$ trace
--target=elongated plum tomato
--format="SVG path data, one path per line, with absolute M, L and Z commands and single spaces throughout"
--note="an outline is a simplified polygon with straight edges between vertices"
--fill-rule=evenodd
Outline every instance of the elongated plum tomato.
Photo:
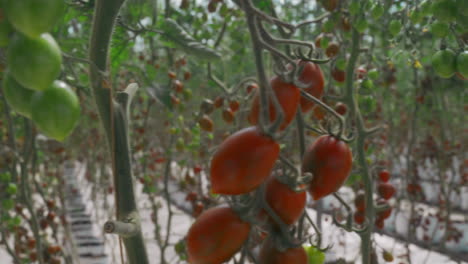
M 323 73 L 318 65 L 311 62 L 301 61 L 298 65 L 304 67 L 302 72 L 298 79 L 301 83 L 310 84 L 303 90 L 313 96 L 319 99 L 323 96 L 325 80 L 324 79 Z M 300 103 L 302 112 L 306 112 L 311 110 L 315 103 L 303 97 L 300 97 Z
M 65 2 L 62 0 L 39 0 L 41 1 L 33 0 L 22 1 L 14 0 L 6 0 L 5 3 L 6 15 L 13 26 L 19 31 L 32 38 L 36 38 L 41 34 L 50 31 L 61 18 L 65 10 Z
M 290 248 L 283 251 L 278 250 L 273 243 L 272 239 L 267 238 L 263 244 L 260 252 L 259 261 L 260 264 L 308 264 L 308 259 L 307 254 L 305 250 L 302 246 L 295 248 Z
M 42 92 L 36 92 L 31 100 L 32 114 L 32 119 L 39 128 L 46 135 L 59 141 L 62 141 L 71 133 L 78 122 L 80 114 L 80 107 L 78 98 L 74 92 L 70 88 L 67 84 L 61 81 L 56 81 L 48 89 Z
M 320 137 L 312 144 L 307 149 L 302 162 L 302 173 L 311 172 L 313 175 L 313 180 L 311 181 L 309 191 L 315 201 L 338 190 L 343 184 L 347 178 L 352 168 L 352 154 L 349 148 L 345 142 L 341 141 L 330 135 L 324 135 Z
M 270 176 L 266 184 L 265 197 L 269 205 L 273 210 L 280 218 L 286 225 L 292 225 L 301 215 L 304 210 L 306 201 L 306 195 L 305 191 L 297 193 L 289 188 L 289 186 L 280 182 L 276 177 Z M 275 222 L 272 218 L 270 222 Z
M 210 175 L 213 193 L 237 195 L 249 192 L 259 186 L 269 175 L 279 154 L 279 144 L 269 137 L 262 134 L 257 127 L 247 127 L 233 134 L 222 142 L 218 150 L 214 155 L 211 162 Z
M 284 114 L 284 118 L 282 123 L 280 126 L 280 130 L 284 130 L 295 117 L 297 109 L 300 99 L 300 91 L 297 87 L 292 84 L 283 82 L 280 78 L 276 76 L 272 79 L 270 83 L 273 90 L 283 110 Z M 258 123 L 260 111 L 260 98 L 258 88 L 255 95 L 253 100 L 252 107 L 249 115 L 248 120 L 251 125 L 255 125 Z M 269 107 L 270 121 L 273 122 L 276 118 L 276 113 L 275 108 L 271 100 L 269 100 Z
M 189 263 L 194 264 L 220 264 L 230 259 L 242 246 L 247 239 L 250 231 L 250 224 L 241 220 L 231 208 L 226 207 L 210 208 L 203 212 L 197 219 L 190 228 L 187 235 L 187 248 Z
M 7 72 L 4 76 L 3 86 L 3 90 L 5 98 L 8 103 L 13 110 L 26 117 L 30 118 L 32 110 L 31 107 L 31 99 L 35 92 L 32 90 L 26 88 L 21 85 Z

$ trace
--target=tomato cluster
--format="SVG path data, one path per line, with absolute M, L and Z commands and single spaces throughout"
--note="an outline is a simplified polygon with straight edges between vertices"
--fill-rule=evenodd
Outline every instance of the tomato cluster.
M 64 82 L 56 80 L 61 70 L 62 59 L 60 48 L 51 35 L 47 31 L 51 30 L 60 17 L 64 10 L 64 2 L 59 0 L 48 0 L 39 4 L 34 1 L 20 1 L 6 0 L 1 8 L 8 10 L 7 15 L 8 20 L 1 20 L 0 24 L 11 24 L 16 31 L 11 30 L 9 34 L 13 34 L 11 40 L 2 44 L 8 45 L 7 50 L 7 69 L 4 76 L 3 87 L 5 97 L 10 106 L 18 113 L 33 120 L 43 133 L 52 138 L 62 141 L 72 132 L 78 120 L 80 113 L 80 108 L 78 98 L 74 92 Z
M 285 234 L 277 231 L 295 224 L 303 213 L 306 205 L 307 190 L 317 200 L 336 191 L 341 187 L 351 171 L 352 163 L 351 151 L 345 142 L 332 135 L 324 135 L 320 137 L 308 147 L 302 161 L 302 174 L 310 173 L 314 176 L 307 187 L 289 175 L 284 175 L 282 170 L 273 170 L 280 154 L 280 146 L 274 137 L 258 126 L 260 114 L 260 91 L 254 83 L 247 86 L 247 93 L 255 92 L 249 114 L 248 120 L 253 126 L 242 129 L 230 135 L 220 144 L 211 161 L 210 172 L 211 191 L 216 194 L 229 195 L 242 195 L 258 190 L 254 195 L 263 195 L 263 199 L 257 199 L 258 206 L 252 206 L 247 213 L 227 207 L 212 208 L 201 213 L 187 234 L 187 249 L 190 263 L 220 263 L 229 259 L 238 251 L 247 239 L 254 224 L 259 224 L 271 231 L 263 244 L 259 259 L 260 263 L 307 263 L 307 253 L 303 247 L 279 246 L 278 238 Z M 286 82 L 276 75 L 269 82 L 284 114 L 284 118 L 278 129 L 281 131 L 287 128 L 295 118 L 297 111 L 307 112 L 314 108 L 319 108 L 312 102 L 301 97 L 301 89 L 292 83 Z M 311 62 L 299 61 L 300 73 L 297 80 L 305 85 L 303 91 L 319 99 L 323 96 L 324 81 L 323 74 L 319 66 Z M 206 130 L 211 127 L 207 115 L 223 106 L 224 100 L 220 97 L 213 100 L 205 100 L 199 108 L 204 115 L 199 123 Z M 223 117 L 226 122 L 232 122 L 232 112 L 237 111 L 239 106 L 231 102 L 228 109 L 224 109 Z M 268 103 L 270 122 L 274 122 L 278 115 L 271 97 Z M 343 115 L 347 107 L 338 105 Z M 192 195 L 186 199 L 192 200 Z

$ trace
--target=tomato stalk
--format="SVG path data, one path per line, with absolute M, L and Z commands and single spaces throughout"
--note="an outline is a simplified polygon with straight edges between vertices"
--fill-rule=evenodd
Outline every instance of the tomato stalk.
M 128 133 L 128 107 L 134 89 L 130 90 L 120 94 L 118 100 L 114 99 L 112 95 L 112 88 L 109 80 L 108 57 L 109 46 L 117 15 L 124 1 L 122 0 L 115 1 L 111 0 L 96 0 L 95 9 L 92 26 L 92 32 L 89 50 L 90 69 L 89 72 L 93 94 L 100 116 L 101 123 L 105 131 L 112 159 L 113 173 L 115 189 L 115 197 L 117 209 L 117 221 L 130 222 L 139 230 L 134 235 L 126 237 L 121 237 L 125 246 L 128 260 L 130 264 L 144 264 L 148 263 L 148 259 L 139 221 L 133 186 L 133 180 L 131 168 L 131 162 Z

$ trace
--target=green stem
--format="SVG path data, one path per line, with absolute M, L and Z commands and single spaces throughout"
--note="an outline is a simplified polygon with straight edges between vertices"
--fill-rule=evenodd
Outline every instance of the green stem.
M 116 18 L 124 1 L 122 0 L 96 0 L 91 39 L 89 48 L 90 72 L 90 78 L 94 97 L 106 135 L 112 157 L 113 173 L 115 189 L 115 196 L 117 211 L 117 220 L 126 222 L 130 220 L 137 225 L 139 230 L 136 235 L 129 237 L 121 237 L 125 246 L 127 255 L 128 263 L 133 264 L 145 264 L 149 263 L 143 238 L 140 228 L 137 209 L 133 187 L 133 181 L 128 134 L 128 101 L 124 102 L 118 102 L 112 98 L 112 88 L 103 85 L 108 78 L 109 71 L 107 67 L 109 63 L 108 59 L 109 47 Z M 127 96 L 123 100 L 129 100 Z

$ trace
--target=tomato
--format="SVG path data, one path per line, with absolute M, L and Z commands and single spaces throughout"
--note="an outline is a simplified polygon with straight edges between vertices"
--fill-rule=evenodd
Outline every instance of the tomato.
M 224 98 L 220 96 L 219 96 L 214 100 L 213 104 L 215 108 L 221 108 L 219 107 L 223 106 L 224 102 Z
M 3 90 L 5 98 L 9 105 L 13 110 L 26 117 L 30 118 L 32 113 L 31 104 L 31 99 L 35 92 L 22 86 L 7 72 L 4 77 L 3 86 Z
M 184 80 L 188 80 L 191 79 L 191 72 L 187 72 L 189 71 L 185 72 L 184 73 Z
M 222 113 L 222 117 L 223 119 L 226 123 L 230 123 L 234 122 L 235 117 L 234 114 L 230 108 L 226 108 L 228 109 L 224 109 Z
M 214 155 L 211 162 L 210 174 L 213 193 L 226 194 L 240 194 L 248 192 L 256 188 L 269 176 L 274 165 L 279 155 L 279 144 L 269 137 L 262 134 L 257 127 L 247 127 L 233 134 L 223 141 Z
M 384 227 L 384 222 L 385 220 L 381 218 L 377 218 L 375 221 L 375 226 L 379 229 L 383 229 Z
M 354 213 L 354 222 L 359 225 L 364 223 L 365 219 L 365 213 L 362 211 L 358 211 Z
M 301 83 L 308 84 L 310 85 L 303 90 L 313 96 L 319 99 L 323 96 L 324 88 L 324 77 L 319 65 L 309 62 L 303 61 L 299 63 L 299 66 L 304 66 L 303 70 L 298 79 Z M 303 97 L 300 97 L 300 104 L 302 112 L 306 112 L 312 109 L 315 103 Z
M 229 102 L 229 106 L 233 113 L 234 112 L 235 112 L 239 110 L 240 104 L 237 100 L 234 100 Z
M 367 69 L 366 71 L 365 67 L 361 66 L 356 70 L 356 72 L 358 79 L 363 79 L 367 74 Z
M 347 111 L 347 106 L 344 104 L 340 102 L 338 102 L 335 106 L 335 111 L 339 114 L 341 115 L 345 115 Z
M 51 87 L 44 91 L 36 93 L 31 100 L 32 112 L 32 119 L 35 123 L 44 133 L 46 135 L 59 141 L 63 141 L 73 130 L 79 120 L 80 112 L 80 107 L 78 98 L 74 92 L 70 88 L 67 84 L 61 81 L 55 81 Z
M 290 248 L 283 251 L 279 251 L 274 244 L 271 238 L 267 238 L 264 242 L 260 251 L 259 260 L 259 264 L 283 264 L 287 263 L 296 264 L 307 264 L 308 262 L 307 254 L 305 250 L 302 246 L 295 248 Z
M 173 89 L 178 93 L 182 92 L 183 90 L 184 85 L 181 81 L 177 80 L 174 80 L 173 83 Z
M 5 9 L 9 11 L 6 13 L 7 17 L 12 25 L 19 31 L 31 38 L 38 38 L 42 33 L 49 32 L 59 20 L 60 20 L 65 9 L 65 2 L 62 0 L 51 0 L 31 1 L 5 0 Z
M 201 129 L 208 132 L 212 132 L 214 127 L 213 122 L 209 116 L 205 115 L 203 115 L 201 119 L 198 122 L 200 126 Z
M 240 249 L 247 239 L 251 228 L 249 223 L 243 221 L 231 208 L 226 207 L 210 208 L 203 212 L 196 220 L 190 228 L 186 237 L 187 245 L 187 250 L 189 263 L 196 264 L 220 264 L 228 260 Z
M 385 210 L 378 213 L 378 218 L 387 219 L 389 217 L 390 217 L 392 210 L 392 209 L 390 206 L 389 208 Z
M 202 202 L 197 202 L 193 204 L 193 209 L 192 216 L 196 218 L 200 216 L 201 215 L 203 211 L 205 206 L 204 205 Z
M 320 251 L 320 250 L 313 246 L 303 245 L 308 257 L 308 263 L 311 264 L 323 264 L 325 261 L 325 256 L 324 252 Z
M 59 75 L 62 61 L 61 52 L 59 47 L 51 35 L 47 34 L 42 34 L 39 38 L 33 39 L 28 38 L 23 35 L 17 34 L 10 43 L 7 53 L 7 63 L 11 74 L 16 80 L 20 84 L 29 89 L 42 91 L 50 87 L 53 82 L 57 77 Z
M 389 252 L 385 250 L 384 250 L 382 254 L 383 259 L 387 262 L 393 262 L 394 260 L 394 259 L 393 255 Z
M 465 78 L 465 79 L 468 78 L 468 51 L 465 51 L 458 54 L 456 60 L 456 66 L 457 72 Z
M 313 109 L 313 117 L 317 119 L 318 120 L 323 120 L 326 114 L 326 110 L 325 110 L 320 106 L 315 106 Z
M 438 0 L 433 2 L 432 7 L 432 12 L 434 17 L 440 21 L 445 22 L 452 22 L 455 18 L 457 14 L 457 5 L 455 1 L 456 0 Z
M 252 84 L 249 84 L 246 88 L 248 94 L 250 94 L 252 91 L 257 89 L 258 87 L 258 85 L 254 83 L 250 83 Z
M 403 25 L 402 26 L 402 22 L 399 20 L 392 20 L 389 24 L 389 30 L 392 36 L 395 36 L 399 34 Z
M 279 77 L 274 77 L 271 81 L 271 86 L 283 110 L 284 114 L 284 118 L 283 122 L 280 126 L 280 130 L 284 130 L 295 117 L 297 109 L 300 99 L 300 91 L 297 87 L 292 84 L 283 82 Z M 258 90 L 254 97 L 251 110 L 249 115 L 248 120 L 251 125 L 255 125 L 258 123 L 260 111 L 260 99 L 259 92 Z M 273 122 L 276 118 L 276 113 L 275 108 L 271 100 L 269 100 L 269 109 L 270 121 Z
M 381 196 L 383 198 L 386 200 L 390 199 L 395 193 L 396 192 L 395 188 L 392 184 L 384 182 L 380 182 L 382 183 L 379 183 L 378 188 L 377 187 L 378 192 Z
M 365 211 L 366 205 L 366 200 L 365 193 L 361 191 L 359 192 L 358 192 L 355 198 L 354 203 L 357 211 Z
M 439 21 L 435 21 L 431 24 L 430 28 L 430 32 L 436 37 L 441 38 L 446 37 L 449 32 L 449 28 L 450 28 L 449 24 L 444 22 Z
M 289 188 L 286 184 L 281 183 L 276 177 L 270 176 L 266 184 L 265 194 L 265 198 L 269 205 L 272 209 L 280 218 L 286 225 L 291 225 L 295 223 L 302 214 L 304 210 L 306 202 L 306 192 L 301 192 L 297 193 Z M 274 223 L 273 218 L 270 222 Z
M 208 114 L 210 114 L 214 111 L 215 107 L 213 101 L 205 98 L 202 102 L 200 106 L 200 109 L 202 113 L 210 115 Z
M 449 78 L 454 75 L 454 74 L 456 70 L 456 56 L 454 52 L 451 50 L 447 49 L 445 50 L 440 50 L 435 53 L 432 57 L 432 65 L 435 71 L 440 77 L 445 78 Z
M 340 48 L 338 43 L 332 42 L 330 43 L 329 43 L 328 47 L 327 47 L 325 52 L 327 56 L 331 58 L 336 56 L 339 52 Z
M 313 175 L 309 190 L 314 200 L 317 200 L 338 190 L 343 184 L 351 171 L 352 165 L 352 154 L 349 148 L 345 142 L 341 141 L 330 135 L 323 135 L 307 148 L 302 163 L 302 173 L 311 172 Z
M 335 67 L 332 71 L 331 74 L 332 78 L 336 81 L 342 83 L 345 81 L 346 75 L 345 71 L 339 69 Z
M 383 170 L 379 173 L 379 177 L 382 182 L 388 182 L 390 178 L 390 174 L 387 170 Z

